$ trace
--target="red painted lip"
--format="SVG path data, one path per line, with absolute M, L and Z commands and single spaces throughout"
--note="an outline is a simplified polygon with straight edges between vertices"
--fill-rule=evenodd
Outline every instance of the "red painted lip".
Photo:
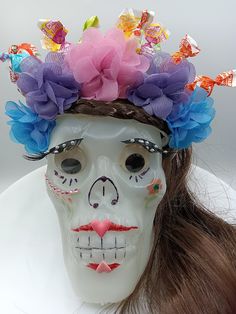
M 136 226 L 129 226 L 129 227 L 112 223 L 111 224 L 108 230 L 109 231 L 128 231 L 134 229 L 138 229 L 138 227 Z M 91 223 L 88 224 L 84 225 L 83 225 L 77 228 L 72 229 L 72 231 L 78 232 L 83 231 L 94 231 L 94 230 L 91 225 Z
M 90 263 L 86 266 L 92 269 L 96 270 L 99 265 L 99 264 L 94 263 Z M 122 264 L 117 263 L 113 263 L 111 264 L 107 264 L 111 269 L 112 270 L 120 266 Z

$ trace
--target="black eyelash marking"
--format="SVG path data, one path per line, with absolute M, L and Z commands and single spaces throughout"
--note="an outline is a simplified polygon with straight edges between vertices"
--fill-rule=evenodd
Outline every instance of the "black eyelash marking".
M 59 175 L 59 173 L 55 170 L 54 169 L 54 173 L 58 178 L 63 179 L 64 179 L 64 176 Z
M 150 167 L 147 168 L 147 169 L 143 171 L 143 172 L 139 175 L 143 177 L 150 169 Z
M 147 168 L 147 169 L 142 172 L 142 173 L 137 176 L 136 174 L 134 177 L 134 178 L 137 184 L 138 181 L 138 177 L 139 179 L 143 179 L 143 178 L 145 175 L 150 169 L 150 167 Z M 133 177 L 133 176 L 132 174 L 129 178 L 130 181 Z
M 140 138 L 134 138 L 122 141 L 120 141 L 126 144 L 130 144 L 131 143 L 135 144 L 139 144 L 145 148 L 145 149 L 151 153 L 156 153 L 158 152 L 163 154 L 167 154 L 168 152 L 167 150 L 163 150 L 160 148 L 155 144 L 147 140 Z
M 59 174 L 57 170 L 54 170 L 54 172 L 55 176 L 64 181 L 62 181 L 62 184 L 65 184 L 67 180 L 67 178 L 65 178 L 65 176 Z M 77 178 L 71 178 L 69 182 L 69 186 L 71 186 L 74 180 L 77 184 L 78 181 Z
M 81 139 L 72 139 L 74 140 L 67 141 L 56 146 L 45 152 L 37 153 L 39 154 L 27 155 L 23 155 L 23 156 L 26 160 L 33 161 L 37 161 L 42 159 L 46 157 L 47 155 L 52 154 L 57 154 L 61 153 L 65 151 L 68 151 L 79 145 L 83 139 L 84 138 L 79 138 Z

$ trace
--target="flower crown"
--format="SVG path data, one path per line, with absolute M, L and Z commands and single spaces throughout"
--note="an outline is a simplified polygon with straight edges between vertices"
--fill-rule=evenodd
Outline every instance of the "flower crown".
M 31 154 L 37 154 L 47 151 L 51 133 L 56 124 L 57 115 L 61 115 L 75 103 L 80 98 L 96 100 L 110 102 L 120 98 L 126 99 L 134 105 L 142 108 L 150 115 L 163 119 L 167 124 L 170 131 L 168 147 L 176 149 L 188 148 L 193 142 L 201 142 L 208 137 L 211 132 L 210 125 L 215 115 L 211 95 L 214 85 L 229 86 L 236 86 L 235 70 L 221 73 L 214 79 L 204 76 L 197 76 L 193 64 L 189 62 L 188 58 L 196 56 L 200 51 L 196 42 L 188 34 L 182 39 L 178 51 L 172 54 L 165 53 L 161 49 L 161 43 L 168 38 L 170 33 L 162 24 L 153 22 L 154 13 L 148 10 L 140 11 L 132 9 L 125 9 L 120 15 L 115 26 L 103 34 L 99 29 L 99 20 L 96 15 L 86 21 L 83 27 L 83 36 L 75 45 L 66 41 L 68 31 L 60 21 L 46 20 L 39 20 L 38 26 L 43 33 L 42 45 L 48 52 L 44 61 L 40 60 L 36 47 L 31 44 L 25 43 L 11 46 L 8 52 L 0 54 L 0 61 L 9 61 L 10 77 L 26 100 L 26 104 L 8 101 L 6 105 L 6 114 L 12 119 L 8 123 L 11 127 L 10 135 L 13 140 L 24 145 L 27 152 Z

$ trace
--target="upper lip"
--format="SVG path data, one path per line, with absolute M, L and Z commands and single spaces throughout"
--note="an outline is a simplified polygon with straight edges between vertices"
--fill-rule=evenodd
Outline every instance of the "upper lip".
M 108 230 L 109 231 L 128 231 L 134 229 L 138 229 L 138 227 L 136 226 L 126 226 L 118 224 L 112 223 L 111 224 Z M 90 222 L 89 224 L 83 225 L 79 227 L 75 228 L 72 228 L 72 231 L 78 232 L 83 231 L 94 231 L 93 227 L 92 226 Z

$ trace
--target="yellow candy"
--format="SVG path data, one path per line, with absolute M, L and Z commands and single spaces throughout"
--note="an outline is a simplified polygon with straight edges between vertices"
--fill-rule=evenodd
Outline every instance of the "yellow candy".
M 50 51 L 55 52 L 59 51 L 61 49 L 61 45 L 59 44 L 57 44 L 49 38 L 45 36 L 44 37 L 41 41 L 42 48 Z
M 125 9 L 121 14 L 118 21 L 117 26 L 120 29 L 122 29 L 126 37 L 131 37 L 135 28 L 137 27 L 141 19 L 141 16 L 135 16 L 134 10 L 132 9 Z

